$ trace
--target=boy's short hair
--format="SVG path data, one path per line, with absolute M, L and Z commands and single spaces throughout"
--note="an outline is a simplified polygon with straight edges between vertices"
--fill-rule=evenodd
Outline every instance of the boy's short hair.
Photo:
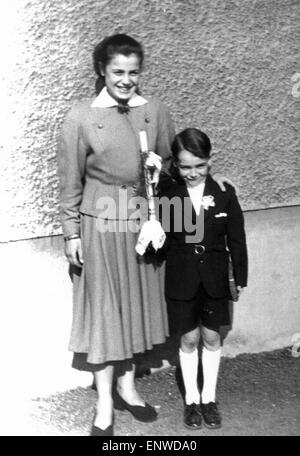
M 182 150 L 186 150 L 199 158 L 206 159 L 210 158 L 211 147 L 211 143 L 209 137 L 203 132 L 199 129 L 195 128 L 187 128 L 176 135 L 171 146 L 172 154 L 176 161 L 178 159 L 178 155 Z

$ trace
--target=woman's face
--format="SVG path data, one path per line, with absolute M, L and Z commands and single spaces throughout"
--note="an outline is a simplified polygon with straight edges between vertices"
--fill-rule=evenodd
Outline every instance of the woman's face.
M 110 95 L 116 100 L 127 101 L 132 97 L 137 90 L 141 71 L 139 57 L 134 53 L 127 56 L 120 54 L 115 54 L 105 68 L 101 70 L 102 77 L 104 76 L 107 89 Z
M 178 155 L 175 164 L 177 166 L 179 174 L 184 181 L 188 187 L 194 187 L 201 183 L 205 181 L 206 176 L 207 176 L 210 164 L 210 159 L 204 159 L 198 157 L 186 150 L 181 150 Z

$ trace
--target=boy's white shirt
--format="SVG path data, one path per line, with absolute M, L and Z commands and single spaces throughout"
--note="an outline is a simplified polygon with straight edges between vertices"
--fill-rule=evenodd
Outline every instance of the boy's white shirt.
M 194 187 L 187 187 L 188 192 L 190 197 L 195 211 L 197 215 L 199 215 L 204 191 L 205 181 Z

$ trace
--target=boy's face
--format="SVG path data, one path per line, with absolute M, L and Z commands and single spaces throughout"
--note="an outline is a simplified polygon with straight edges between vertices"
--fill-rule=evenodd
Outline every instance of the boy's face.
M 205 179 L 208 173 L 211 162 L 210 158 L 204 159 L 198 157 L 186 150 L 179 151 L 177 162 L 176 160 L 175 164 L 178 168 L 179 174 L 185 182 L 188 187 L 194 187 L 205 181 Z

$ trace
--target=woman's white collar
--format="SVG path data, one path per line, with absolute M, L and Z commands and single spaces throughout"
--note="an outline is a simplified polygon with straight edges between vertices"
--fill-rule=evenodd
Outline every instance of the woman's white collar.
M 93 101 L 91 105 L 91 107 L 102 108 L 107 108 L 111 107 L 118 106 L 118 102 L 112 97 L 110 95 L 108 92 L 106 87 L 104 87 L 99 94 Z M 137 94 L 134 94 L 130 99 L 127 104 L 131 107 L 136 107 L 141 106 L 149 102 L 143 97 Z

